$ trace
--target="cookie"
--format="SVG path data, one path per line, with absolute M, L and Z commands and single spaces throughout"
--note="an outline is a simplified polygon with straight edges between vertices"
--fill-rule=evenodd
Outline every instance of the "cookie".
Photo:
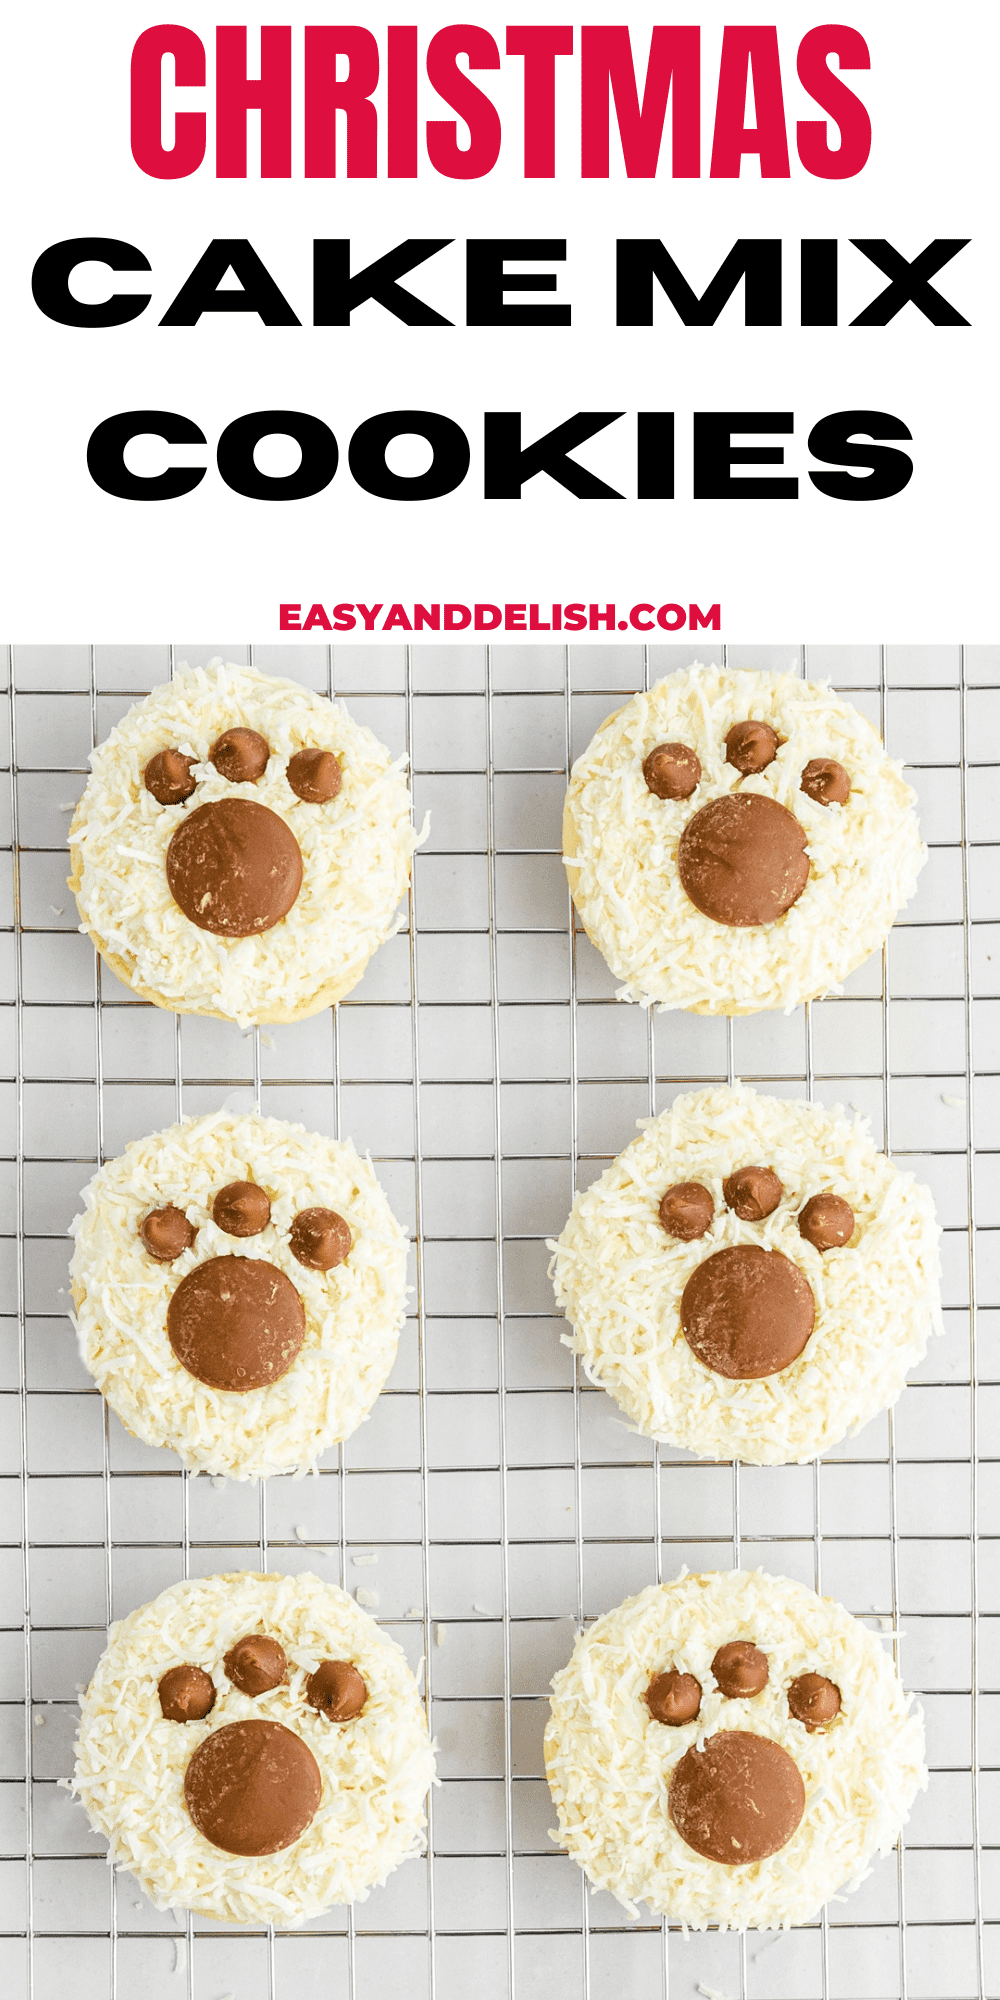
M 147 1443 L 173 1449 L 189 1469 L 242 1479 L 309 1470 L 331 1445 L 350 1436 L 373 1406 L 392 1366 L 405 1310 L 407 1241 L 368 1162 L 346 1141 L 334 1141 L 277 1119 L 220 1112 L 189 1119 L 129 1145 L 121 1156 L 103 1165 L 83 1193 L 84 1211 L 71 1225 L 76 1241 L 70 1272 L 81 1358 L 126 1428 Z
M 551 1837 L 581 1865 L 593 1887 L 608 1890 L 635 1916 L 637 1902 L 692 1929 L 776 1928 L 810 1921 L 835 1892 L 863 1881 L 874 1858 L 890 1851 L 926 1778 L 922 1716 L 913 1711 L 883 1644 L 842 1607 L 787 1578 L 756 1572 L 681 1576 L 670 1584 L 652 1586 L 599 1619 L 579 1636 L 568 1666 L 555 1675 L 545 1750 L 546 1772 L 560 1823 Z
M 571 892 L 584 929 L 622 985 L 617 998 L 707 1014 L 736 1015 L 794 1004 L 838 989 L 847 975 L 881 944 L 913 889 L 926 856 L 914 812 L 915 796 L 869 723 L 826 685 L 773 674 L 694 667 L 666 677 L 605 721 L 573 768 L 563 816 L 563 851 Z
M 253 669 L 215 662 L 206 669 L 184 671 L 134 706 L 91 757 L 92 773 L 70 828 L 71 877 L 82 925 L 119 979 L 148 1001 L 176 1012 L 214 1015 L 247 1024 L 292 1022 L 331 1006 L 355 988 L 376 948 L 406 921 L 396 908 L 407 889 L 412 854 L 419 841 L 412 827 L 404 764 L 338 706 L 290 681 L 269 678 Z
M 296 1576 L 242 1572 L 178 1583 L 110 1628 L 109 1643 L 82 1698 L 73 1787 L 95 1829 L 109 1840 L 111 1861 L 129 1870 L 158 1909 L 177 1908 L 226 1922 L 297 1926 L 338 1904 L 360 1901 L 403 1860 L 424 1850 L 425 1800 L 435 1769 L 423 1706 L 402 1649 L 342 1590 L 307 1573 Z
M 571 1324 L 564 1343 L 581 1356 L 589 1379 L 608 1390 L 637 1431 L 700 1454 L 761 1464 L 808 1461 L 894 1403 L 933 1332 L 941 1330 L 938 1235 L 930 1193 L 874 1149 L 863 1122 L 809 1103 L 765 1097 L 748 1088 L 720 1085 L 677 1097 L 671 1109 L 640 1125 L 640 1134 L 593 1185 L 578 1194 L 559 1241 L 550 1244 L 557 1300 Z

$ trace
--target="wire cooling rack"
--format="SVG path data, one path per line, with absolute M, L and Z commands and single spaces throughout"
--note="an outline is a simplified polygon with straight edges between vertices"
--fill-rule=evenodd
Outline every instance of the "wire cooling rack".
M 1000 648 L 728 648 L 728 664 L 833 677 L 908 762 L 932 855 L 907 916 L 836 1001 L 730 1023 L 616 1006 L 607 969 L 572 920 L 559 853 L 560 808 L 570 761 L 628 692 L 693 657 L 682 648 L 13 648 L 8 656 L 11 785 L 0 1004 L 0 1171 L 5 1189 L 2 1510 L 0 1975 L 5 1993 L 87 2000 L 373 2000 L 388 1987 L 408 2000 L 682 2000 L 978 2000 L 999 1993 L 1000 1748 L 998 1373 L 996 1358 L 1000 959 L 996 773 L 1000 755 Z M 572 1197 L 680 1087 L 737 1076 L 782 1095 L 848 1103 L 869 1115 L 876 1138 L 932 1184 L 943 1225 L 947 1331 L 891 1415 L 813 1466 L 760 1469 L 707 1463 L 633 1437 L 560 1347 L 543 1238 L 560 1228 Z M 553 1845 L 541 1750 L 548 1684 L 582 1622 L 684 1563 L 699 1569 L 761 1564 L 832 1593 L 881 1634 L 926 1708 L 932 1776 L 897 1854 L 811 1928 L 741 1939 L 628 1920 Z M 316 1570 L 366 1597 L 424 1677 L 443 1781 L 431 1799 L 431 1862 L 409 1862 L 364 1903 L 292 1934 L 240 1931 L 153 1910 L 129 1876 L 115 1876 L 63 1781 L 71 1770 L 76 1698 L 117 1618 L 183 1574 L 253 1566 Z M 254 1487 L 187 1479 L 171 1456 L 131 1440 L 88 1384 L 66 1321 L 67 1227 L 96 1162 L 178 1115 L 253 1102 L 370 1149 L 394 1206 L 413 1232 L 413 1307 L 396 1368 L 370 1422 L 312 1479 Z M 255 1033 L 137 1005 L 76 931 L 64 842 L 91 745 L 175 664 L 223 654 L 337 693 L 413 766 L 416 815 L 432 810 L 432 838 L 416 859 L 409 930 L 382 948 L 357 992 L 333 1016 Z

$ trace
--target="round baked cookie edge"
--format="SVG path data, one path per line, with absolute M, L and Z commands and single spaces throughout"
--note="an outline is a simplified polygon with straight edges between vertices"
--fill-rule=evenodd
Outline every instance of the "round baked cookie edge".
M 434 1753 L 420 1696 L 401 1647 L 346 1592 L 306 1571 L 296 1576 L 244 1571 L 178 1582 L 109 1628 L 108 1642 L 82 1698 L 72 1788 L 96 1830 L 108 1839 L 113 1861 L 129 1870 L 157 1908 L 181 1907 L 223 1922 L 299 1926 L 338 1903 L 363 1901 L 401 1863 L 426 1847 L 426 1796 L 434 1777 Z M 256 1859 L 228 1854 L 196 1832 L 183 1801 L 183 1774 L 198 1743 L 221 1724 L 257 1716 L 281 1721 L 304 1740 L 319 1764 L 323 1782 L 320 1805 L 310 1825 L 292 1847 Z M 275 1630 L 289 1657 L 288 1681 L 255 1700 L 240 1694 L 228 1681 L 221 1662 L 233 1639 L 260 1627 Z M 356 1659 L 369 1686 L 365 1711 L 347 1725 L 332 1723 L 307 1704 L 306 1675 L 327 1652 Z M 175 1660 L 203 1649 L 218 1695 L 206 1720 L 183 1724 L 162 1720 L 157 1693 L 158 1674 Z M 160 1831 L 152 1856 L 144 1855 L 131 1808 L 145 1801 Z M 140 1689 L 147 1732 L 136 1743 L 124 1692 Z M 399 1726 L 387 1729 L 394 1711 Z
M 567 1665 L 555 1673 L 544 1745 L 546 1772 L 559 1823 L 554 1837 L 598 1889 L 607 1889 L 634 1918 L 639 1904 L 694 1929 L 778 1928 L 810 1921 L 832 1894 L 861 1880 L 875 1856 L 890 1851 L 919 1791 L 927 1784 L 922 1713 L 903 1689 L 882 1643 L 841 1606 L 788 1578 L 758 1570 L 688 1574 L 640 1592 L 607 1612 L 579 1635 Z M 705 1861 L 679 1835 L 666 1810 L 670 1774 L 687 1750 L 725 1727 L 760 1733 L 790 1750 L 806 1786 L 806 1812 L 788 1844 L 764 1861 L 734 1866 Z M 752 1698 L 727 1701 L 712 1687 L 711 1658 L 720 1641 L 745 1634 L 765 1649 L 770 1671 L 766 1689 Z M 786 1687 L 808 1661 L 843 1687 L 843 1707 L 833 1726 L 813 1733 L 789 1716 Z M 643 1693 L 652 1675 L 675 1663 L 702 1684 L 702 1705 L 697 1720 L 670 1728 L 651 1717 Z M 859 1800 L 866 1802 L 863 1822 L 851 1816 Z
M 189 1470 L 240 1480 L 309 1471 L 323 1452 L 352 1434 L 370 1413 L 393 1367 L 407 1307 L 407 1238 L 370 1163 L 348 1140 L 336 1140 L 284 1120 L 222 1111 L 189 1118 L 135 1140 L 100 1168 L 82 1192 L 69 1275 L 81 1362 L 128 1431 L 151 1446 L 175 1451 Z M 169 1301 L 182 1277 L 218 1254 L 264 1255 L 292 1281 L 306 1309 L 306 1339 L 288 1371 L 266 1388 L 238 1393 L 212 1389 L 189 1374 L 170 1347 L 166 1326 Z M 293 1214 L 317 1204 L 332 1207 L 353 1225 L 352 1255 L 329 1272 L 305 1268 L 290 1251 Z M 249 1166 L 274 1199 L 266 1228 L 240 1245 L 213 1223 L 212 1201 L 222 1186 L 243 1177 Z M 192 1246 L 172 1262 L 158 1263 L 146 1253 L 138 1232 L 142 1217 L 167 1200 L 183 1208 L 198 1231 Z
M 712 1085 L 679 1096 L 659 1117 L 639 1121 L 639 1131 L 600 1177 L 576 1195 L 563 1231 L 548 1243 L 556 1302 L 567 1317 L 562 1342 L 581 1359 L 587 1378 L 607 1391 L 639 1433 L 707 1457 L 761 1464 L 806 1463 L 896 1401 L 932 1334 L 941 1331 L 939 1228 L 929 1191 L 875 1148 L 864 1120 L 808 1102 L 773 1098 L 745 1086 Z M 681 1329 L 680 1301 L 690 1274 L 713 1252 L 737 1243 L 782 1251 L 808 1279 L 816 1301 L 816 1323 L 801 1355 L 776 1377 L 729 1380 L 707 1368 L 691 1351 Z M 821 1254 L 798 1233 L 798 1216 L 808 1198 L 824 1190 L 855 1198 L 854 1246 Z M 721 1186 L 728 1173 L 753 1160 L 775 1165 L 784 1188 L 778 1208 L 762 1222 L 741 1221 L 727 1206 Z M 714 1195 L 714 1216 L 708 1232 L 691 1243 L 668 1239 L 658 1216 L 664 1188 L 687 1180 L 701 1181 Z M 628 1273 L 627 1311 L 619 1298 Z

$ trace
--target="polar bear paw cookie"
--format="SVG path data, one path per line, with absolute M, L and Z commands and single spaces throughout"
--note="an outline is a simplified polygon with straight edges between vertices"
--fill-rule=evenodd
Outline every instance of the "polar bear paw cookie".
M 567 1667 L 554 1677 L 551 1716 L 545 1735 L 546 1770 L 560 1825 L 552 1837 L 579 1863 L 595 1888 L 608 1890 L 635 1916 L 637 1903 L 692 1928 L 773 1928 L 810 1921 L 835 1892 L 863 1880 L 873 1859 L 894 1846 L 918 1790 L 926 1785 L 923 1728 L 880 1641 L 843 1608 L 788 1579 L 757 1572 L 683 1576 L 628 1600 L 582 1632 Z
M 578 1195 L 559 1241 L 551 1245 L 556 1296 L 573 1329 L 564 1342 L 582 1358 L 588 1378 L 609 1391 L 638 1431 L 702 1455 L 763 1463 L 806 1462 L 894 1403 L 940 1321 L 938 1232 L 929 1192 L 876 1151 L 862 1124 L 813 1104 L 768 1098 L 744 1087 L 717 1086 L 677 1098 L 670 1110 L 640 1125 L 640 1134 L 596 1182 Z
M 70 1274 L 82 1360 L 124 1425 L 147 1443 L 174 1449 L 188 1468 L 241 1479 L 308 1470 L 329 1446 L 348 1437 L 369 1412 L 393 1364 L 406 1301 L 406 1239 L 370 1166 L 348 1142 L 330 1140 L 274 1118 L 221 1112 L 185 1121 L 133 1144 L 101 1168 L 84 1192 L 84 1211 L 72 1224 L 76 1242 Z
M 216 1015 L 246 1024 L 290 1022 L 339 1002 L 358 983 L 374 950 L 405 921 L 396 908 L 408 885 L 414 834 L 403 764 L 336 705 L 290 681 L 271 679 L 252 669 L 217 662 L 205 670 L 184 671 L 134 706 L 91 757 L 92 773 L 70 829 L 71 877 L 83 927 L 119 978 L 146 1000 L 177 1012 Z
M 226 1922 L 298 1925 L 338 1904 L 364 1899 L 401 1861 L 424 1850 L 425 1799 L 435 1771 L 424 1711 L 403 1652 L 345 1592 L 307 1573 L 295 1577 L 247 1572 L 179 1583 L 111 1628 L 109 1642 L 82 1701 L 73 1787 L 95 1828 L 109 1840 L 112 1860 L 132 1873 L 158 1909 L 179 1908 Z
M 827 686 L 784 675 L 695 667 L 668 676 L 605 721 L 573 768 L 563 819 L 563 849 L 571 893 L 584 928 L 622 985 L 618 998 L 709 1014 L 739 1014 L 792 1005 L 832 990 L 883 941 L 902 906 L 911 898 L 925 855 L 914 812 L 915 796 L 867 721 Z

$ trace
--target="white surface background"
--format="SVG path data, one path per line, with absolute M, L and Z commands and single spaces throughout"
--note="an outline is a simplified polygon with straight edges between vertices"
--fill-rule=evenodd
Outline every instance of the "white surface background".
M 111 0 L 97 10 L 58 0 L 43 10 L 10 10 L 3 61 L 15 87 L 4 115 L 5 175 L 20 193 L 7 222 L 6 627 L 24 638 L 168 639 L 176 630 L 247 629 L 277 639 L 279 601 L 587 600 L 722 603 L 724 636 L 746 641 L 810 631 L 817 640 L 861 640 L 882 629 L 909 640 L 994 639 L 996 402 L 993 393 L 998 266 L 993 143 L 998 10 L 980 0 L 942 11 L 928 0 L 859 0 L 845 14 L 869 42 L 873 68 L 846 77 L 871 110 L 874 149 L 860 177 L 818 182 L 792 158 L 792 179 L 762 183 L 753 160 L 736 183 L 708 179 L 722 23 L 766 19 L 779 25 L 788 123 L 818 115 L 794 76 L 798 39 L 825 16 L 811 3 L 703 0 L 703 174 L 701 181 L 627 181 L 616 150 L 610 182 L 580 182 L 577 129 L 578 57 L 558 60 L 561 145 L 554 182 L 521 179 L 521 60 L 477 77 L 501 109 L 506 142 L 496 171 L 475 183 L 445 181 L 424 161 L 415 183 L 301 179 L 301 22 L 317 14 L 298 0 L 263 17 L 295 22 L 296 121 L 294 178 L 275 182 L 248 181 L 215 182 L 211 130 L 207 163 L 187 181 L 153 182 L 134 167 L 129 150 L 128 65 L 134 37 L 159 16 L 144 0 Z M 268 505 L 230 493 L 213 468 L 191 496 L 147 506 L 109 498 L 88 478 L 85 446 L 96 424 L 115 412 L 152 407 L 189 415 L 214 443 L 226 423 L 249 410 L 294 407 L 323 417 L 338 435 L 342 465 L 331 488 L 307 501 Z M 462 322 L 466 236 L 565 236 L 569 240 L 557 295 L 573 302 L 572 329 L 408 329 L 371 304 L 348 330 L 310 327 L 312 237 L 351 236 L 356 268 L 410 235 L 454 237 L 454 246 L 413 275 L 414 290 Z M 520 502 L 482 501 L 482 412 L 521 409 L 526 443 L 580 408 L 677 411 L 677 501 L 578 502 L 546 477 L 529 483 Z M 779 236 L 785 244 L 785 325 L 746 329 L 741 286 L 714 328 L 684 328 L 664 299 L 652 330 L 614 328 L 614 240 L 661 236 L 700 293 L 738 236 Z M 885 329 L 798 327 L 798 239 L 829 235 L 841 240 L 842 318 L 848 321 L 884 287 L 881 274 L 848 245 L 850 237 L 886 237 L 910 259 L 936 236 L 972 238 L 939 282 L 972 326 L 937 329 L 911 305 Z M 441 501 L 399 506 L 363 494 L 346 469 L 346 443 L 363 417 L 406 406 L 442 411 L 462 423 L 474 447 L 466 484 Z M 153 265 L 153 304 L 130 326 L 93 332 L 56 326 L 33 307 L 30 270 L 46 246 L 77 234 L 111 235 L 140 246 Z M 692 410 L 794 410 L 785 459 L 801 478 L 798 502 L 692 502 L 689 489 Z M 806 436 L 819 416 L 857 406 L 898 414 L 913 432 L 916 474 L 895 500 L 859 505 L 828 500 L 808 483 Z M 207 315 L 195 329 L 156 325 L 212 236 L 248 237 L 305 324 L 269 330 L 247 315 Z M 634 414 L 583 448 L 582 462 L 634 492 Z M 657 10 L 639 1 L 627 10 L 640 75 Z M 213 47 L 216 7 L 193 0 L 178 15 Z M 449 12 L 423 4 L 402 11 L 421 24 L 421 48 Z M 576 25 L 608 18 L 604 0 L 583 0 L 564 14 Z M 550 21 L 550 0 L 525 0 L 510 18 Z M 475 13 L 503 45 L 504 15 Z M 425 83 L 421 118 L 442 115 Z M 204 453 L 175 447 L 173 462 L 203 462 Z
M 414 1312 L 375 1415 L 314 1480 L 216 1488 L 127 1437 L 82 1372 L 66 1317 L 67 1226 L 97 1161 L 177 1114 L 252 1099 L 256 1041 L 217 1021 L 182 1020 L 140 1004 L 97 964 L 65 888 L 67 809 L 82 790 L 90 744 L 170 666 L 166 648 L 18 647 L 13 653 L 17 871 L 3 858 L 0 1167 L 4 1192 L 0 1674 L 0 1987 L 25 1992 L 28 1923 L 34 1999 L 375 2000 L 388 1989 L 408 2000 L 694 2000 L 974 2000 L 1000 1992 L 1000 1563 L 996 1081 L 1000 1063 L 1000 903 L 992 801 L 1000 752 L 1000 649 L 734 648 L 730 663 L 832 674 L 908 762 L 932 854 L 906 918 L 838 1000 L 733 1023 L 617 1007 L 604 964 L 571 922 L 557 839 L 569 756 L 644 677 L 687 662 L 682 648 L 573 653 L 539 650 L 253 650 L 256 663 L 347 694 L 352 712 L 413 758 L 416 813 L 432 809 L 432 841 L 416 858 L 411 931 L 387 944 L 340 1013 L 259 1035 L 262 1108 L 369 1147 L 397 1212 L 414 1232 Z M 770 1091 L 859 1106 L 898 1159 L 931 1182 L 944 1228 L 946 1331 L 896 1409 L 815 1466 L 759 1469 L 709 1464 L 629 1435 L 609 1398 L 580 1380 L 559 1341 L 543 1238 L 561 1227 L 571 1198 L 632 1136 L 635 1119 L 729 1068 Z M 739 1558 L 820 1585 L 885 1635 L 926 1708 L 931 1777 L 900 1852 L 821 1924 L 784 1935 L 682 1937 L 645 1918 L 633 1925 L 554 1848 L 540 1749 L 550 1675 L 568 1657 L 576 1625 L 679 1565 L 728 1568 Z M 114 1882 L 82 1812 L 57 1784 L 70 1773 L 76 1692 L 104 1647 L 105 1625 L 183 1574 L 262 1564 L 319 1573 L 378 1594 L 377 1615 L 427 1668 L 442 1787 L 433 1794 L 433 1866 L 411 1861 L 357 1909 L 275 1939 L 156 1914 L 127 1876 Z M 178 646 L 175 659 L 247 658 L 244 645 Z M 969 1311 L 971 1279 L 979 1289 L 979 1349 Z M 12 1233 L 23 1200 L 23 1252 Z

